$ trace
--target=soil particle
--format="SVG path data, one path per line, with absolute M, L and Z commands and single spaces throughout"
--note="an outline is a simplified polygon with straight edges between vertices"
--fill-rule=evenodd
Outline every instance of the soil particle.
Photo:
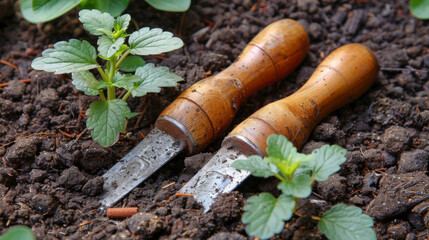
M 135 235 L 139 236 L 141 238 L 146 239 L 151 238 L 156 234 L 161 231 L 165 229 L 165 224 L 158 216 L 153 214 L 140 212 L 134 215 L 128 219 L 126 221 L 126 225 L 129 230 Z
M 68 169 L 64 170 L 61 175 L 57 180 L 53 187 L 56 187 L 61 186 L 76 191 L 80 190 L 84 184 L 88 181 L 86 177 L 84 175 L 76 166 L 73 166 Z
M 16 115 L 20 113 L 19 108 L 17 108 L 16 104 L 10 100 L 6 99 L 0 98 L 0 116 L 4 117 L 6 119 L 11 119 L 15 117 Z M 22 111 L 22 108 L 21 109 Z
M 423 150 L 417 149 L 416 150 L 404 152 L 401 154 L 400 159 L 398 162 L 398 173 L 412 172 L 415 171 L 426 171 L 428 166 L 429 152 Z
M 93 172 L 101 168 L 104 168 L 110 165 L 114 162 L 116 155 L 108 148 L 104 148 L 95 141 L 87 141 L 82 144 L 83 154 L 83 158 L 77 159 L 77 163 L 86 171 Z
M 103 192 L 103 183 L 104 185 L 103 177 L 100 176 L 92 179 L 91 179 L 83 186 L 82 191 L 82 192 L 88 196 L 96 196 Z
M 43 151 L 36 157 L 35 162 L 36 164 L 39 168 L 47 170 L 57 169 L 59 165 L 58 158 L 58 154 L 54 152 L 51 152 Z
M 36 136 L 22 139 L 15 143 L 15 144 L 8 148 L 6 153 L 4 157 L 5 159 L 6 166 L 9 166 L 17 168 L 23 165 L 30 165 L 34 160 L 37 153 L 38 148 L 42 140 Z
M 0 183 L 8 187 L 10 187 L 16 184 L 16 181 L 18 174 L 13 168 L 2 168 L 4 167 L 0 168 Z
M 185 166 L 188 171 L 189 169 L 189 174 L 194 174 L 199 170 L 203 167 L 202 166 L 214 155 L 211 153 L 199 153 L 201 154 L 197 154 L 190 157 L 186 157 L 184 161 Z
M 338 201 L 339 200 L 345 198 L 346 194 L 346 186 L 345 181 L 346 183 L 346 178 L 341 176 L 338 174 L 332 174 L 328 179 L 328 180 L 321 182 L 317 182 L 317 190 L 320 195 L 326 200 Z
M 396 163 L 396 158 L 388 152 L 384 152 L 379 149 L 369 149 L 363 152 L 363 156 L 365 157 L 366 166 L 370 169 L 372 170 L 381 168 L 385 167 L 389 167 L 395 165 Z
M 44 170 L 36 169 L 32 169 L 30 173 L 30 180 L 33 182 L 41 182 L 45 179 L 47 178 L 47 172 Z
M 385 149 L 389 152 L 393 154 L 397 154 L 401 152 L 407 148 L 415 134 L 413 130 L 406 128 L 397 126 L 394 126 L 387 128 L 383 135 L 382 139 Z
M 241 209 L 243 205 L 243 199 L 242 195 L 236 192 L 232 192 L 231 194 L 227 194 L 222 197 L 218 197 L 212 205 L 211 210 L 217 221 L 223 222 L 225 223 L 230 221 L 236 219 L 240 218 L 242 212 Z
M 379 193 L 369 205 L 368 210 L 368 214 L 379 220 L 385 220 L 403 213 L 423 201 L 429 199 L 429 177 L 423 172 L 414 172 L 412 173 L 392 174 L 384 177 L 381 179 Z
M 206 71 L 210 71 L 209 70 L 213 72 L 217 71 L 223 66 L 230 64 L 230 61 L 229 61 L 227 56 L 221 54 L 211 53 L 204 53 L 202 54 L 201 54 L 199 62 L 200 65 L 203 66 Z
M 390 237 L 392 239 L 405 239 L 405 238 L 407 234 L 411 229 L 411 227 L 409 223 L 404 221 L 400 221 L 400 222 L 389 226 L 387 229 L 388 237 Z
M 43 215 L 48 215 L 53 214 L 56 210 L 58 204 L 57 200 L 53 197 L 49 195 L 45 194 L 35 194 L 31 199 L 31 204 L 32 208 L 36 210 L 39 213 Z
M 247 238 L 240 234 L 235 232 L 229 233 L 231 232 L 220 232 L 211 236 L 208 240 L 246 240 Z
M 48 88 L 44 89 L 40 92 L 39 99 L 42 107 L 44 107 L 52 109 L 58 108 L 58 103 L 59 98 L 58 93 L 56 90 L 56 89 L 51 88 Z
M 22 82 L 18 80 L 13 80 L 9 82 L 9 85 L 4 88 L 3 96 L 8 97 L 14 99 L 19 99 L 24 95 L 26 87 L 25 83 Z

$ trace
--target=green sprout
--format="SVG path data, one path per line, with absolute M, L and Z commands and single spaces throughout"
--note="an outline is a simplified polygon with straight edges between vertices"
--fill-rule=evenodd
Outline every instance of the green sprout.
M 12 227 L 5 233 L 1 236 L 0 235 L 0 240 L 35 240 L 35 238 L 30 228 L 26 226 L 22 225 L 18 225 L 13 227 Z
M 298 199 L 307 198 L 312 192 L 312 184 L 316 181 L 324 181 L 340 169 L 340 165 L 346 161 L 346 150 L 337 145 L 325 145 L 308 155 L 300 153 L 285 136 L 272 134 L 267 138 L 267 152 L 268 156 L 263 158 L 257 155 L 250 156 L 246 159 L 235 160 L 231 166 L 237 169 L 249 171 L 253 176 L 266 178 L 274 176 L 281 180 L 277 187 L 283 192 L 277 199 L 271 193 L 263 193 L 249 198 L 248 203 L 244 208 L 245 212 L 242 217 L 243 223 L 247 224 L 246 231 L 249 235 L 263 239 L 267 239 L 282 231 L 284 227 L 284 221 L 290 220 L 295 212 Z M 371 228 L 373 221 L 368 215 L 362 214 L 362 210 L 357 207 L 338 204 L 325 213 L 321 217 L 313 216 L 313 220 L 319 220 L 319 230 L 332 240 L 348 239 L 353 240 L 365 239 L 369 240 L 376 239 L 375 231 Z
M 158 28 L 150 29 L 146 27 L 130 34 L 126 33 L 131 17 L 127 14 L 114 18 L 110 14 L 101 12 L 97 10 L 83 10 L 78 13 L 83 26 L 90 34 L 98 36 L 98 56 L 96 49 L 89 42 L 73 39 L 56 43 L 53 48 L 48 49 L 43 52 L 41 57 L 35 58 L 31 65 L 34 69 L 61 74 L 72 73 L 72 82 L 78 90 L 82 91 L 87 95 L 94 96 L 99 95 L 101 99 L 92 103 L 86 113 L 88 117 L 86 124 L 91 133 L 93 139 L 106 147 L 115 143 L 119 137 L 119 133 L 125 131 L 127 119 L 137 115 L 140 113 L 132 113 L 126 101 L 131 96 L 140 97 L 150 93 L 159 93 L 162 87 L 175 87 L 182 78 L 170 72 L 167 67 L 155 67 L 153 63 L 146 64 L 140 56 L 159 54 L 177 49 L 183 46 L 182 40 L 176 37 L 171 33 Z M 116 88 L 122 88 L 126 90 L 126 94 L 121 98 L 116 97 Z M 107 62 L 104 69 L 97 61 L 97 56 Z M 89 70 L 96 69 L 102 79 L 97 79 Z M 128 36 L 128 45 L 125 41 Z M 124 72 L 135 72 L 134 74 Z

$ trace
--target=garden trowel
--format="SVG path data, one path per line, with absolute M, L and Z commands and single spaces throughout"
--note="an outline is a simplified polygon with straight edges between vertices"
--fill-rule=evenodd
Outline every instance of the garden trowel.
M 155 129 L 140 143 L 108 171 L 103 175 L 104 185 L 100 201 L 105 207 L 110 207 L 181 151 L 185 151 L 189 154 L 195 153 L 201 150 L 221 135 L 231 122 L 238 109 L 247 98 L 257 90 L 282 79 L 298 66 L 308 52 L 309 44 L 308 35 L 302 26 L 294 20 L 284 19 L 271 24 L 262 31 L 249 43 L 235 62 L 230 66 L 218 74 L 200 81 L 185 91 L 161 113 L 155 124 Z
M 246 171 L 233 169 L 230 165 L 235 159 L 245 159 L 250 155 L 266 155 L 266 140 L 270 134 L 280 134 L 286 136 L 299 150 L 304 143 L 314 127 L 328 114 L 342 106 L 356 99 L 370 87 L 377 77 L 379 68 L 378 62 L 372 51 L 360 44 L 348 44 L 334 51 L 322 61 L 308 81 L 297 91 L 292 95 L 263 107 L 237 126 L 225 139 L 220 150 L 208 162 L 179 192 L 192 195 L 208 211 L 215 198 L 220 194 L 230 192 L 246 178 L 250 173 Z

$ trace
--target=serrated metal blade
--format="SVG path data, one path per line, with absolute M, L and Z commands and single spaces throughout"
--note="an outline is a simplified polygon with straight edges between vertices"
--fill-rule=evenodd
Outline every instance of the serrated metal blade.
M 185 184 L 179 191 L 181 193 L 192 194 L 197 202 L 202 204 L 207 213 L 210 209 L 211 205 L 219 194 L 224 193 L 229 193 L 249 176 L 250 172 L 244 170 L 240 170 L 230 167 L 232 162 L 237 159 L 246 159 L 248 156 L 235 149 L 231 148 L 222 147 L 192 179 Z
M 100 198 L 100 203 L 107 207 L 111 206 L 124 197 L 124 196 L 150 176 L 167 162 L 183 150 L 184 146 L 179 140 L 160 130 L 154 129 L 133 149 L 118 162 L 102 176 L 104 181 L 103 192 Z

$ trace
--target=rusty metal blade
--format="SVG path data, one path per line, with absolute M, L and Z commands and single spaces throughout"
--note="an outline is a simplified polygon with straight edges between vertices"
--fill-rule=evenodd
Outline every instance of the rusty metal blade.
M 193 178 L 182 187 L 179 191 L 180 193 L 193 194 L 196 201 L 203 205 L 205 212 L 209 211 L 211 205 L 219 194 L 224 193 L 229 193 L 249 176 L 250 172 L 242 170 L 238 170 L 229 166 L 235 159 L 245 159 L 248 157 L 237 150 L 232 148 L 222 147 Z
M 124 197 L 124 196 L 150 176 L 167 162 L 183 150 L 184 147 L 179 140 L 160 130 L 154 129 L 133 149 L 103 175 L 104 184 L 103 189 L 103 193 L 100 197 L 100 201 L 104 206 L 109 207 L 111 206 Z

